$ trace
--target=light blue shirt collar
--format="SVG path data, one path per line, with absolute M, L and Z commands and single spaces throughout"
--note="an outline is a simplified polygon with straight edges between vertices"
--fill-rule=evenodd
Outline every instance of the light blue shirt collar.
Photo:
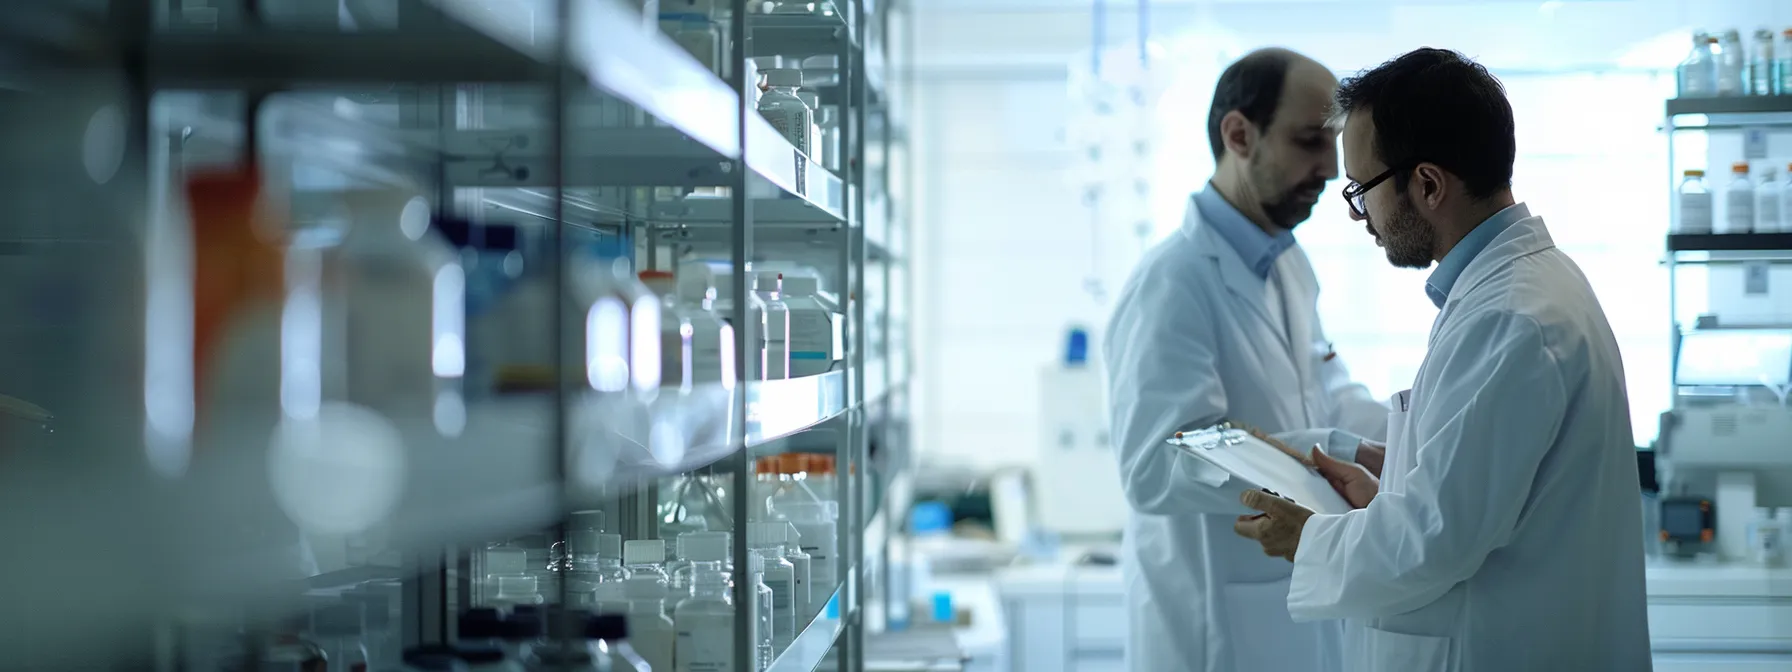
M 1204 189 L 1193 194 L 1193 201 L 1204 222 L 1215 230 L 1237 253 L 1243 262 L 1261 279 L 1266 279 L 1276 259 L 1296 242 L 1290 231 L 1283 230 L 1272 237 L 1231 205 L 1210 182 Z
M 1531 216 L 1525 203 L 1517 203 L 1494 214 L 1473 229 L 1444 256 L 1426 282 L 1425 290 L 1432 303 L 1442 309 L 1455 283 L 1473 260 L 1502 232 L 1517 222 Z

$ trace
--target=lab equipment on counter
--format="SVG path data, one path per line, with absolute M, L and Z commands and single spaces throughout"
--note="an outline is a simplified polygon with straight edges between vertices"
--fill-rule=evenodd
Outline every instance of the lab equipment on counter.
M 1117 537 L 1125 525 L 1128 509 L 1113 448 L 1110 444 L 1110 417 L 1101 370 L 1088 365 L 1090 333 L 1078 325 L 1066 328 L 1059 360 L 1042 367 L 1038 375 L 1038 416 L 1044 420 L 1031 470 L 1035 487 L 1030 489 L 1040 528 L 1065 536 Z M 1070 492 L 1078 492 L 1078 497 L 1058 496 Z
M 1678 190 L 1678 215 L 1674 220 L 1675 233 L 1711 233 L 1713 229 L 1714 206 L 1712 193 L 1705 180 L 1705 171 L 1700 169 L 1684 170 L 1684 178 Z
M 1754 223 L 1755 187 L 1749 175 L 1749 164 L 1745 161 L 1732 163 L 1731 174 L 1732 179 L 1725 191 L 1725 217 L 1718 221 L 1714 233 L 1723 234 L 1752 232 Z
M 1751 559 L 1754 563 L 1766 566 L 1778 566 L 1784 561 L 1784 536 L 1785 532 L 1772 507 L 1756 507 L 1748 528 L 1748 543 Z
M 1179 432 L 1166 442 L 1215 467 L 1222 481 L 1213 485 L 1229 485 L 1225 481 L 1236 480 L 1238 489 L 1264 489 L 1318 513 L 1327 514 L 1345 514 L 1353 509 L 1324 479 L 1302 462 L 1279 448 L 1253 435 L 1249 430 L 1224 423 L 1213 427 L 1187 432 Z
M 1690 557 L 1708 550 L 1716 536 L 1716 517 L 1713 503 L 1709 499 L 1701 497 L 1677 496 L 1662 499 L 1660 503 L 1660 538 L 1667 556 Z

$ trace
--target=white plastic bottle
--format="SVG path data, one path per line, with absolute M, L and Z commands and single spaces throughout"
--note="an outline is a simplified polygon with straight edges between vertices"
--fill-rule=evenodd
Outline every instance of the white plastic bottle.
M 788 379 L 790 362 L 788 345 L 789 317 L 788 307 L 781 298 L 783 274 L 773 271 L 755 273 L 753 292 L 763 306 L 765 345 L 762 364 L 766 380 Z
M 1758 233 L 1770 233 L 1778 231 L 1782 220 L 1781 203 L 1783 195 L 1781 187 L 1780 171 L 1775 167 L 1770 165 L 1763 172 L 1756 187 L 1754 212 L 1755 218 L 1752 230 Z
M 1690 234 L 1704 234 L 1713 232 L 1714 207 L 1712 194 L 1705 180 L 1705 171 L 1698 169 L 1684 170 L 1684 177 L 1677 194 L 1677 215 L 1674 222 L 1673 233 Z
M 819 165 L 825 165 L 824 149 L 821 143 L 820 110 L 820 101 L 819 94 L 811 91 L 798 91 L 797 96 L 810 111 L 810 122 L 807 129 L 806 148 L 805 153 L 811 161 Z
M 836 513 L 831 502 L 790 502 L 782 511 L 797 530 L 800 536 L 801 550 L 811 557 L 811 592 L 815 597 L 807 614 L 803 615 L 802 620 L 806 621 L 824 606 L 825 602 L 838 586 Z
M 1775 232 L 1786 233 L 1792 233 L 1792 164 L 1788 164 L 1787 169 L 1784 175 L 1785 179 L 1774 185 L 1773 190 L 1779 194 L 1780 202 L 1780 214 L 1781 218 Z
M 686 540 L 685 549 L 691 562 L 689 595 L 676 604 L 673 617 L 676 630 L 675 649 L 675 672 L 745 672 L 736 663 L 733 646 L 735 609 L 732 599 L 733 581 L 723 567 L 728 548 L 728 537 L 724 532 L 721 537 L 706 536 L 692 539 L 690 534 L 680 538 Z
M 779 654 L 789 646 L 795 635 L 797 606 L 801 603 L 794 565 L 784 557 L 783 539 L 789 524 L 782 522 L 749 523 L 749 547 L 762 557 L 762 582 L 772 593 L 772 606 L 771 611 L 773 656 Z
M 665 386 L 688 390 L 694 383 L 695 372 L 692 368 L 694 356 L 693 352 L 695 329 L 684 314 L 682 303 L 677 295 L 675 275 L 664 271 L 649 270 L 638 273 L 639 279 L 655 294 L 660 297 L 662 313 L 660 323 L 661 384 Z
M 775 639 L 778 635 L 777 626 L 778 622 L 775 618 L 775 597 L 771 588 L 764 582 L 766 565 L 766 558 L 758 552 L 750 552 L 747 558 L 748 562 L 747 574 L 749 583 L 755 596 L 757 624 L 755 634 L 756 670 L 768 670 L 776 658 Z
M 1683 98 L 1708 97 L 1716 95 L 1716 75 L 1717 59 L 1712 50 L 1716 40 L 1704 32 L 1696 32 L 1693 37 L 1693 49 L 1685 60 L 1680 63 L 1677 70 L 1678 80 L 1678 95 Z
M 755 280 L 753 272 L 749 270 L 745 273 L 747 308 L 745 325 L 734 324 L 736 310 L 733 301 L 734 273 L 730 270 L 713 274 L 715 291 L 714 310 L 718 318 L 733 326 L 733 337 L 747 339 L 746 380 L 765 380 L 766 346 L 766 306 L 757 293 L 753 291 Z
M 650 665 L 654 670 L 673 670 L 676 631 L 673 621 L 665 610 L 665 600 L 669 593 L 663 583 L 652 577 L 637 577 L 623 581 L 623 589 L 628 605 L 627 613 L 629 628 L 629 637 L 635 649 Z
M 1753 518 L 1748 525 L 1749 548 L 1752 560 L 1757 564 L 1768 566 L 1777 566 L 1784 560 L 1783 532 L 1772 508 L 1766 507 L 1757 507 Z
M 601 533 L 591 530 L 569 530 L 568 548 L 570 569 L 568 573 L 568 580 L 582 580 L 589 583 L 605 583 L 624 580 L 630 577 L 630 573 L 622 564 L 620 535 Z
M 1731 29 L 1724 32 L 1721 42 L 1717 70 L 1717 96 L 1735 96 L 1744 94 L 1744 74 L 1746 59 L 1745 49 L 1738 30 Z
M 817 295 L 818 280 L 811 276 L 790 275 L 783 278 L 784 300 L 789 312 L 789 333 L 787 339 L 792 377 L 816 375 L 829 371 L 841 353 L 836 351 L 834 334 L 835 314 Z
M 630 579 L 645 578 L 666 582 L 667 577 L 662 565 L 665 555 L 665 545 L 663 540 L 653 539 L 649 540 L 631 540 L 626 542 L 623 550 L 624 566 L 630 572 Z
M 812 557 L 801 549 L 800 536 L 793 524 L 787 521 L 771 522 L 771 526 L 782 530 L 781 536 L 776 530 L 770 533 L 767 539 L 781 543 L 784 550 L 784 556 L 793 566 L 794 585 L 797 600 L 795 606 L 796 626 L 799 630 L 807 626 L 809 618 L 820 606 L 813 581 Z
M 735 377 L 734 366 L 733 328 L 715 310 L 717 296 L 713 272 L 706 263 L 689 263 L 681 265 L 676 278 L 678 311 L 681 318 L 692 325 L 691 350 L 691 367 L 694 383 L 724 382 L 731 385 Z
M 771 68 L 763 71 L 767 87 L 759 101 L 757 109 L 768 122 L 805 157 L 809 157 L 812 150 L 809 139 L 809 130 L 813 125 L 813 110 L 798 96 L 798 90 L 802 83 L 802 73 L 800 69 L 786 68 Z M 796 166 L 796 179 L 799 192 L 806 186 L 806 161 L 798 160 Z
M 1754 223 L 1755 187 L 1749 176 L 1749 166 L 1747 162 L 1735 162 L 1732 167 L 1730 184 L 1726 188 L 1725 194 L 1726 210 L 1725 217 L 1717 222 L 1717 226 L 1714 232 L 1720 234 L 1747 233 L 1752 232 Z
M 1776 89 L 1774 41 L 1774 32 L 1762 27 L 1756 31 L 1750 43 L 1748 66 L 1748 94 L 1758 96 L 1775 95 Z

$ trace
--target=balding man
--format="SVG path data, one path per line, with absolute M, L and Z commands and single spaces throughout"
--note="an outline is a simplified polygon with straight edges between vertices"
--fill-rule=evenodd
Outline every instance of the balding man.
M 1182 228 L 1147 254 L 1128 281 L 1108 325 L 1104 349 L 1110 410 L 1124 489 L 1131 508 L 1122 556 L 1129 610 L 1128 664 L 1134 672 L 1302 672 L 1338 669 L 1341 626 L 1334 622 L 1294 624 L 1286 607 L 1291 566 L 1233 532 L 1238 516 L 1253 513 L 1240 504 L 1240 488 L 1164 442 L 1176 432 L 1232 421 L 1262 429 L 1301 449 L 1318 443 L 1329 455 L 1380 472 L 1381 445 L 1370 440 L 1385 437 L 1389 410 L 1353 381 L 1319 327 L 1316 277 L 1291 231 L 1309 216 L 1326 183 L 1338 176 L 1337 131 L 1326 123 L 1337 79 L 1319 63 L 1284 49 L 1253 52 L 1227 68 L 1219 79 L 1207 123 L 1217 169 L 1205 189 L 1192 195 Z

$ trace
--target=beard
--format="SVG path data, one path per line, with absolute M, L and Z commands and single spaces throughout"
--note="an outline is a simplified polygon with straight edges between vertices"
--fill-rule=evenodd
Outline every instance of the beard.
M 1278 227 L 1290 230 L 1310 218 L 1315 203 L 1305 201 L 1297 194 L 1317 191 L 1322 193 L 1327 181 L 1323 178 L 1313 178 L 1290 186 L 1280 187 L 1276 184 L 1279 180 L 1266 162 L 1253 161 L 1251 168 L 1252 179 L 1257 193 L 1263 195 L 1263 199 L 1259 204 L 1268 219 Z
M 1425 269 L 1432 265 L 1432 256 L 1436 246 L 1436 232 L 1406 199 L 1398 199 L 1395 210 L 1382 227 L 1382 231 L 1378 234 L 1372 222 L 1365 225 L 1382 245 L 1390 264 L 1398 268 Z

